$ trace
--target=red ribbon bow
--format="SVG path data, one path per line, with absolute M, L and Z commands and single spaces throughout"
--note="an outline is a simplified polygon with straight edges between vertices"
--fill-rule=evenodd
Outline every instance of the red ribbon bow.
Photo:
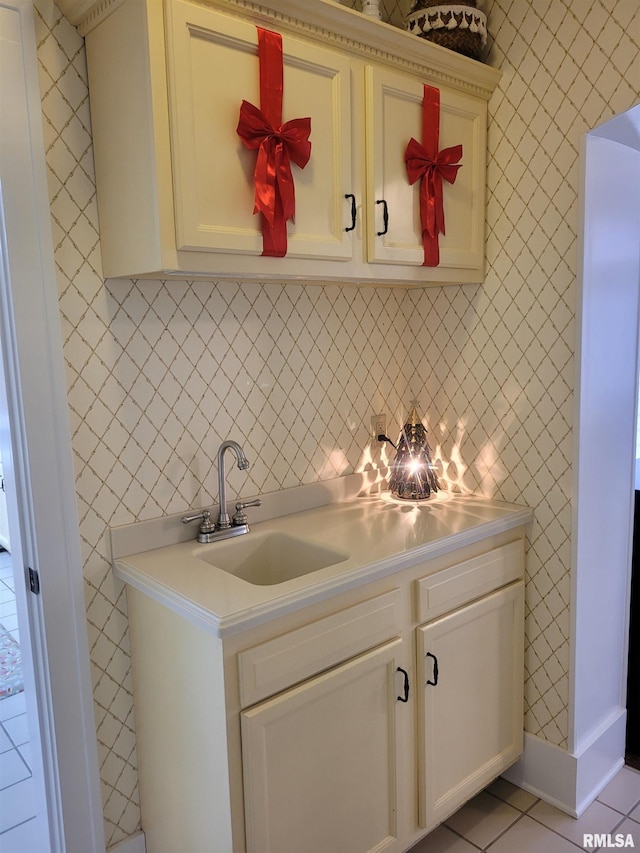
M 291 166 L 291 161 L 301 168 L 305 167 L 310 157 L 311 144 L 308 138 L 311 130 L 310 118 L 293 119 L 281 125 L 282 111 L 283 78 L 282 37 L 276 33 L 258 28 L 261 110 L 243 99 L 237 131 L 245 146 L 250 149 L 259 149 L 254 173 L 255 195 L 254 214 L 260 211 L 263 215 L 263 255 L 283 257 L 287 250 L 286 222 L 295 216 L 295 190 Z
M 410 184 L 414 184 L 418 179 L 422 179 L 420 190 L 420 209 L 424 251 L 424 266 L 435 266 L 439 265 L 439 256 L 438 233 L 445 233 L 445 223 L 443 199 L 443 179 L 453 184 L 462 164 L 458 163 L 462 156 L 462 145 L 458 145 L 438 151 L 439 141 L 440 95 L 439 90 L 425 84 L 423 106 L 423 145 L 413 138 L 409 141 L 405 153 L 405 161 Z

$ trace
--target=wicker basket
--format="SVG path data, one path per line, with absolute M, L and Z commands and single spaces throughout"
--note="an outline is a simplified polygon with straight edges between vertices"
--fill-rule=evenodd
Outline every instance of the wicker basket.
M 477 60 L 481 58 L 481 54 L 487 38 L 486 15 L 475 7 L 475 0 L 458 0 L 454 3 L 431 0 L 416 0 L 412 6 L 412 10 L 406 17 L 406 27 L 408 31 L 435 43 Z

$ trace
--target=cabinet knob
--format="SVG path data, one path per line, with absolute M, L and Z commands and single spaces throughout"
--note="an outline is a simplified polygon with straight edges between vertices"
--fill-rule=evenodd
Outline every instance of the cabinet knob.
M 404 692 L 404 696 L 397 696 L 397 700 L 404 703 L 408 702 L 409 696 L 409 677 L 407 671 L 400 667 L 397 667 L 396 672 L 402 673 L 404 677 L 404 683 L 403 688 Z
M 345 228 L 344 230 L 348 233 L 356 228 L 357 214 L 356 199 L 355 194 L 348 193 L 344 195 L 346 200 L 351 200 L 351 226 Z
M 389 218 L 388 211 L 388 207 L 387 203 L 385 199 L 381 199 L 376 201 L 376 205 L 383 204 L 383 223 L 384 227 L 382 231 L 377 231 L 377 236 L 383 236 L 388 233 Z
M 426 657 L 433 659 L 433 679 L 427 679 L 426 683 L 427 685 L 436 686 L 438 682 L 438 661 L 436 656 L 431 653 L 426 653 Z

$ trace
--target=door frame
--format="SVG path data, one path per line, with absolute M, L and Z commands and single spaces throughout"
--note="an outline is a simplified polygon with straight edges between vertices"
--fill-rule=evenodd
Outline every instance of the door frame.
M 41 770 L 40 786 L 45 798 L 49 848 L 56 853 L 79 850 L 89 853 L 104 853 L 105 845 L 88 645 L 84 585 L 71 444 L 71 435 L 50 216 L 32 0 L 0 0 L 0 10 L 4 24 L 0 32 L 3 61 L 11 62 L 11 82 L 0 83 L 0 213 L 0 341 L 7 406 L 0 416 L 0 445 L 8 490 L 8 511 L 21 639 L 25 652 L 25 678 L 31 739 L 40 746 L 34 767 Z M 28 591 L 29 568 L 39 573 L 40 594 Z
M 585 134 L 581 152 L 581 239 L 578 276 L 576 371 L 573 506 L 569 751 L 580 756 L 608 730 L 612 732 L 608 758 L 613 773 L 613 758 L 624 759 L 624 741 L 634 496 L 638 352 L 640 305 L 640 104 Z
M 626 724 L 626 684 L 629 618 L 637 398 L 637 375 L 640 309 L 640 103 L 584 135 L 580 151 L 579 224 L 576 314 L 574 449 L 572 496 L 571 581 L 568 737 L 565 749 L 525 732 L 523 757 L 503 776 L 571 815 L 579 817 L 624 764 Z

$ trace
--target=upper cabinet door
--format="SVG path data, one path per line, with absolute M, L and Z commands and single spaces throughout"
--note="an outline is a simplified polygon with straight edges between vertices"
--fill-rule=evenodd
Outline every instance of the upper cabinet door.
M 245 100 L 260 108 L 258 37 L 256 25 L 181 0 L 166 5 L 169 18 L 167 28 L 170 136 L 171 140 L 177 250 L 262 254 L 261 214 L 254 215 L 254 173 L 257 151 L 246 149 L 236 131 L 241 103 Z M 288 256 L 303 258 L 328 258 L 350 260 L 352 252 L 350 236 L 344 231 L 348 212 L 345 194 L 351 192 L 350 85 L 350 65 L 347 56 L 283 35 L 284 84 L 282 121 L 311 117 L 311 158 L 303 170 L 291 164 L 295 188 L 295 220 L 288 223 Z
M 368 262 L 373 263 L 422 265 L 424 258 L 419 204 L 420 182 L 409 185 L 404 157 L 406 147 L 411 137 L 422 143 L 423 81 L 369 65 L 366 71 L 367 138 L 366 142 L 367 184 L 370 223 L 367 236 Z M 460 270 L 459 281 L 483 281 L 484 271 L 485 175 L 486 103 L 479 99 L 439 86 L 440 92 L 440 150 L 459 144 L 463 146 L 462 166 L 453 185 L 443 181 L 444 208 L 446 235 L 439 234 L 440 268 Z M 388 215 L 386 233 L 383 219 L 384 201 Z

